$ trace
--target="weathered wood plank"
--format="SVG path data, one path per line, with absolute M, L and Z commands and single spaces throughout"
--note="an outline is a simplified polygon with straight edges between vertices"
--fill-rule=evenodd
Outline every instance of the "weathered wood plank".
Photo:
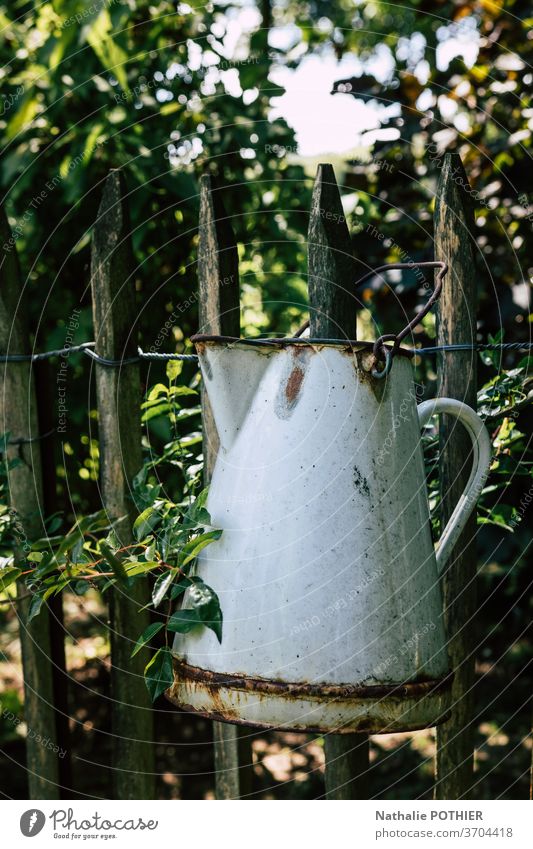
M 154 760 L 153 713 L 143 674 L 149 652 L 142 651 L 132 659 L 131 652 L 138 637 L 149 624 L 149 611 L 139 609 L 150 602 L 149 582 L 137 581 L 132 590 L 113 589 L 110 628 L 112 671 L 112 700 L 113 758 L 115 793 L 118 799 L 154 799 Z M 135 290 L 127 197 L 124 180 L 119 170 L 112 170 L 107 178 L 93 234 L 91 260 L 91 279 L 96 353 L 105 358 L 116 360 L 136 355 L 137 349 Z M 135 514 L 130 483 L 142 464 L 140 414 L 141 388 L 138 364 L 129 364 L 122 367 L 96 366 L 96 384 L 98 404 L 102 500 L 120 542 L 125 546 L 132 541 L 132 524 Z
M 59 799 L 58 753 L 36 740 L 49 738 L 58 746 L 52 673 L 49 610 L 43 606 L 40 615 L 27 623 L 31 595 L 22 581 L 18 589 L 18 612 L 24 682 L 24 712 L 29 734 L 26 739 L 26 761 L 30 799 Z M 22 462 L 9 472 L 10 507 L 15 513 L 18 543 L 15 553 L 15 562 L 22 567 L 31 541 L 45 535 L 42 512 L 43 502 L 41 445 L 39 441 L 12 446 L 8 451 L 9 459 L 19 457 Z M 0 432 L 10 431 L 12 440 L 35 439 L 39 432 L 33 372 L 30 362 L 7 363 L 2 366 L 2 391 L 0 395 Z M 27 314 L 16 249 L 10 250 L 2 249 L 0 264 L 0 354 L 30 354 Z M 9 245 L 11 233 L 4 211 L 0 206 L 0 244 Z
M 532 749 L 532 754 L 530 768 L 530 780 L 529 797 L 533 802 L 533 751 Z M 533 720 L 531 725 L 532 731 L 532 736 L 533 734 Z
M 224 207 L 221 189 L 216 187 L 211 176 L 203 175 L 200 179 L 200 197 L 198 263 L 199 332 L 207 334 L 233 336 L 240 336 L 240 306 L 238 252 L 231 224 Z M 207 483 L 211 478 L 219 447 L 218 435 L 207 396 L 202 390 L 202 413 L 204 440 L 203 446 L 205 478 Z
M 474 513 L 459 541 L 443 578 L 444 611 L 449 653 L 454 675 L 452 694 L 452 719 L 437 728 L 437 745 L 435 799 L 461 799 L 469 796 L 473 773 L 474 730 L 473 726 L 475 659 L 472 649 L 475 645 L 476 581 L 477 564 L 475 539 L 476 521 Z M 437 344 L 473 343 L 476 337 L 476 310 L 477 306 L 474 243 L 474 215 L 470 199 L 465 190 L 468 182 L 459 154 L 446 154 L 440 176 L 435 207 L 435 257 L 448 263 L 449 270 L 444 282 L 438 309 L 438 325 Z M 440 481 L 442 500 L 441 521 L 446 523 L 466 484 L 471 466 L 470 440 L 463 428 L 452 419 L 444 416 L 440 426 Z M 477 387 L 477 355 L 474 351 L 440 353 L 438 363 L 439 395 L 458 399 L 475 408 Z
M 202 333 L 239 337 L 240 333 L 240 303 L 238 253 L 233 231 L 223 203 L 222 189 L 217 187 L 210 176 L 204 175 L 200 181 L 200 203 L 198 259 L 199 329 Z M 250 730 L 223 723 L 213 722 L 216 795 L 218 799 L 236 799 L 250 792 L 251 778 L 250 768 L 251 761 L 250 746 L 246 743 L 250 736 Z M 204 474 L 206 485 L 210 481 L 219 448 L 219 440 L 207 395 L 202 391 Z
M 368 782 L 369 778 L 369 735 L 361 734 L 340 735 L 330 734 L 325 739 L 326 766 L 325 777 L 326 795 L 327 799 L 367 799 L 369 794 Z
M 308 234 L 308 285 L 310 309 L 310 336 L 318 338 L 339 338 L 356 339 L 356 301 L 353 295 L 355 279 L 355 265 L 349 233 L 333 169 L 330 164 L 321 164 L 318 168 L 312 195 Z
M 310 310 L 310 337 L 356 340 L 356 302 L 353 292 L 355 280 L 355 266 L 350 237 L 333 169 L 330 164 L 320 164 L 317 172 L 312 197 L 308 235 L 308 279 Z M 368 781 L 369 757 L 369 743 L 367 734 L 329 734 L 325 739 L 326 770 L 325 775 L 327 799 L 346 799 L 365 798 L 365 786 Z
M 214 740 L 216 799 L 223 800 L 245 798 L 252 792 L 253 775 L 252 752 L 251 741 L 254 733 L 252 729 L 220 722 L 213 722 Z
M 48 599 L 50 626 L 50 643 L 57 743 L 62 753 L 58 761 L 59 779 L 62 800 L 72 798 L 72 755 L 70 741 L 69 718 L 69 699 L 70 681 L 66 667 L 65 634 L 63 610 L 63 594 Z M 54 394 L 57 386 L 51 361 L 45 360 L 34 363 L 34 368 L 39 429 L 40 434 L 50 434 L 45 440 L 41 454 L 43 486 L 43 500 L 44 516 L 50 516 L 57 511 L 56 435 L 51 433 L 56 427 L 56 399 Z

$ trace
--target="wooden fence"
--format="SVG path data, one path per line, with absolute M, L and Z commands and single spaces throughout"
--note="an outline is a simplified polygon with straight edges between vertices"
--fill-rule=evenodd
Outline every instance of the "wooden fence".
M 29 795 L 35 799 L 68 798 L 72 793 L 66 693 L 69 677 L 65 662 L 60 598 L 29 623 L 30 592 L 21 583 L 17 601 L 24 680 L 25 722 L 36 733 L 26 740 Z M 115 588 L 110 606 L 114 794 L 118 799 L 154 798 L 155 789 L 153 714 L 143 678 L 144 651 L 131 660 L 131 648 L 148 623 L 149 590 L 148 579 L 127 596 Z M 441 799 L 468 798 L 473 781 L 473 752 L 475 612 L 475 523 L 473 519 L 462 537 L 443 579 L 449 649 L 455 673 L 452 718 L 437 730 L 435 797 Z M 107 179 L 92 239 L 91 278 L 96 353 L 116 361 L 136 353 L 137 335 L 131 232 L 124 181 L 119 171 L 112 171 Z M 355 261 L 332 166 L 320 165 L 315 182 L 308 229 L 308 271 L 311 337 L 356 339 L 356 301 L 350 286 L 355 278 Z M 10 505 L 24 531 L 14 556 L 19 564 L 25 561 L 24 541 L 45 535 L 44 517 L 53 511 L 54 494 L 50 452 L 36 436 L 51 426 L 35 390 L 36 366 L 28 362 L 6 362 L 3 369 L 4 385 L 0 401 L 2 429 L 11 433 L 10 456 L 19 456 L 23 462 L 9 472 Z M 131 482 L 142 463 L 140 419 L 130 414 L 142 401 L 139 364 L 110 369 L 96 364 L 102 502 L 123 544 L 131 540 Z M 473 216 L 466 191 L 467 178 L 458 155 L 447 155 L 440 176 L 435 209 L 435 256 L 450 267 L 439 306 L 438 341 L 442 344 L 475 342 L 476 291 L 473 270 Z M 205 176 L 201 181 L 198 261 L 199 319 L 201 332 L 240 336 L 239 270 L 236 241 L 223 203 L 224 191 Z M 368 798 L 373 793 L 367 734 L 333 734 L 326 737 L 325 797 L 332 799 Z M 252 731 L 221 723 L 213 724 L 217 798 L 246 798 L 252 793 Z M 0 274 L 0 355 L 29 354 L 29 330 L 24 305 L 27 297 L 14 249 L 3 252 Z M 442 516 L 446 520 L 469 475 L 469 448 L 465 434 L 444 422 L 441 431 L 442 448 L 440 476 L 443 496 Z M 438 366 L 439 393 L 476 406 L 476 354 L 474 350 L 441 355 Z M 205 395 L 202 404 L 206 482 L 212 473 L 218 442 L 214 422 Z M 36 743 L 37 734 L 54 739 L 68 755 L 60 760 L 53 750 Z M 9 244 L 10 229 L 2 211 L 0 243 Z

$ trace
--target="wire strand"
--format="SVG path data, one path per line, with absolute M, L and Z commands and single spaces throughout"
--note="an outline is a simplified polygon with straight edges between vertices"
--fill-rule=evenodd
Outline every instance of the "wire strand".
M 139 348 L 137 356 L 112 359 L 102 357 L 94 351 L 95 342 L 86 342 L 76 346 L 32 354 L 22 354 L 0 355 L 0 363 L 36 362 L 55 357 L 67 357 L 74 353 L 83 353 L 99 365 L 106 367 L 120 367 L 145 361 L 175 361 L 198 362 L 198 354 L 146 352 Z M 430 355 L 440 352 L 479 351 L 509 351 L 524 352 L 533 350 L 533 342 L 513 342 L 509 343 L 492 343 L 454 344 L 417 348 L 405 348 L 407 352 L 413 355 Z M 297 337 L 298 344 L 305 343 L 305 337 Z M 341 342 L 343 340 L 331 340 Z

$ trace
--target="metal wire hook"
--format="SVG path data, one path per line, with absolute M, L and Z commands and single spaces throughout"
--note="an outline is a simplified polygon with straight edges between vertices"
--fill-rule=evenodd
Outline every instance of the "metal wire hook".
M 371 375 L 378 379 L 382 379 L 388 375 L 392 366 L 393 359 L 402 341 L 426 315 L 441 295 L 443 280 L 448 271 L 448 265 L 442 261 L 426 261 L 418 263 L 411 261 L 407 263 L 394 263 L 381 266 L 367 273 L 355 284 L 355 289 L 372 276 L 386 270 L 400 270 L 416 268 L 439 268 L 440 270 L 435 279 L 435 284 L 433 292 L 424 306 L 399 334 L 383 334 L 375 341 L 373 350 L 375 360 Z M 377 364 L 380 358 L 385 358 L 385 366 L 380 372 L 377 368 Z M 385 347 L 384 341 L 394 341 L 391 349 Z
M 373 347 L 374 363 L 371 374 L 377 379 L 381 379 L 387 376 L 391 370 L 393 359 L 402 341 L 426 315 L 441 294 L 443 280 L 448 270 L 448 265 L 442 261 L 426 261 L 418 262 L 411 261 L 403 263 L 389 263 L 370 270 L 354 283 L 354 290 L 373 276 L 385 271 L 396 270 L 403 270 L 417 268 L 439 268 L 440 272 L 436 275 L 434 290 L 426 304 L 399 334 L 384 334 L 378 337 Z M 300 337 L 305 330 L 309 328 L 309 319 L 294 333 L 294 338 Z M 380 359 L 385 359 L 385 365 L 382 371 L 378 370 L 377 365 Z M 393 345 L 391 349 L 385 347 L 384 342 L 393 341 Z

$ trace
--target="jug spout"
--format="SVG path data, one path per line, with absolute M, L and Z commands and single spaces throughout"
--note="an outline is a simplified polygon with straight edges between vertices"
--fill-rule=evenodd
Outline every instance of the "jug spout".
M 236 439 L 245 420 L 262 377 L 269 363 L 269 354 L 257 348 L 216 341 L 203 342 L 197 341 L 196 346 L 205 389 L 211 406 L 222 450 L 228 450 Z

